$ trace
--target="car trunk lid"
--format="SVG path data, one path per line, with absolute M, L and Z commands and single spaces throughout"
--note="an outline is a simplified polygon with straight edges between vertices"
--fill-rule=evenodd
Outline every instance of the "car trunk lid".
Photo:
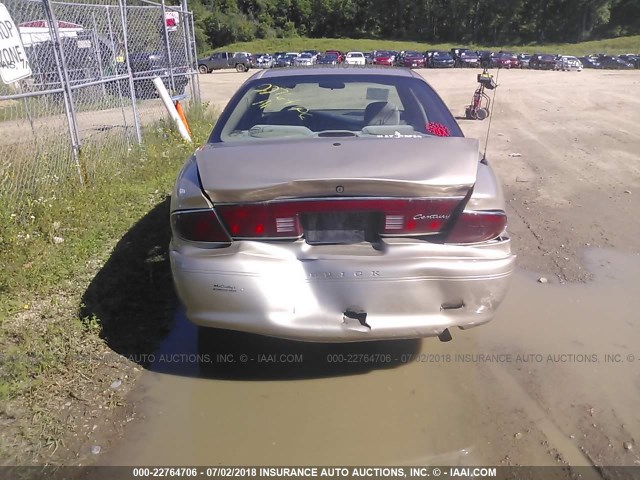
M 242 143 L 222 143 L 205 145 L 195 153 L 203 188 L 214 203 L 261 202 L 286 199 L 323 197 L 464 197 L 475 183 L 479 157 L 479 140 L 460 137 L 429 137 L 409 138 L 396 132 L 385 138 L 326 138 L 278 140 L 264 140 Z

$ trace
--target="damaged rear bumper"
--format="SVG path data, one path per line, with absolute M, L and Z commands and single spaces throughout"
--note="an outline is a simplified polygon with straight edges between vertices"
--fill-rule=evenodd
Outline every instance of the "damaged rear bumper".
M 515 259 L 510 250 L 510 239 L 505 238 L 478 246 L 461 246 L 397 241 L 374 248 L 369 244 L 330 246 L 309 246 L 303 240 L 290 244 L 241 241 L 227 248 L 209 250 L 186 245 L 171 245 L 171 265 L 178 294 L 185 306 L 188 318 L 197 325 L 243 331 L 290 339 L 324 342 L 339 342 L 437 336 L 450 327 L 468 328 L 488 322 L 506 294 Z

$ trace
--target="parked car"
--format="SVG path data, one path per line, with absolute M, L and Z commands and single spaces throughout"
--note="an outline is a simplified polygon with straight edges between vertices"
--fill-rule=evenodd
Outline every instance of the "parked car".
M 347 65 L 360 65 L 365 66 L 366 62 L 364 55 L 362 52 L 358 52 L 354 51 L 352 52 L 348 52 L 345 57 L 344 62 Z
M 67 65 L 67 75 L 71 84 L 82 84 L 94 81 L 99 81 L 105 73 L 112 75 L 115 73 L 124 74 L 128 73 L 122 56 L 122 62 L 114 67 L 112 63 L 114 56 L 113 47 L 92 32 L 78 32 L 72 37 L 61 36 L 59 46 L 63 50 Z M 30 63 L 32 74 L 33 87 L 44 90 L 62 87 L 56 60 L 56 44 L 50 39 L 44 41 L 34 42 L 24 48 Z M 154 53 L 148 52 L 147 57 Z M 130 90 L 127 84 L 126 91 Z M 132 71 L 136 71 L 132 65 Z M 10 67 L 11 63 L 6 66 Z
M 564 56 L 562 55 L 557 58 L 555 68 L 556 70 L 567 71 L 582 71 L 583 65 L 577 57 L 573 56 Z
M 339 59 L 337 55 L 335 54 L 330 53 L 326 53 L 323 55 L 318 56 L 317 64 L 322 65 L 336 65 L 339 63 Z
M 598 55 L 598 61 L 602 68 L 609 69 L 631 69 L 635 68 L 633 64 L 622 59 L 614 56 L 604 55 Z
M 520 64 L 520 68 L 530 68 L 530 63 L 531 55 L 529 54 L 519 54 L 517 57 Z
M 374 54 L 373 64 L 376 65 L 392 66 L 394 64 L 395 56 L 392 51 L 375 51 Z
M 590 68 L 597 69 L 602 68 L 599 61 L 598 61 L 596 57 L 593 57 L 588 56 L 584 57 L 578 57 L 578 58 L 583 65 L 584 68 Z
M 273 66 L 274 61 L 273 57 L 269 54 L 263 53 L 259 54 L 255 54 L 255 68 L 272 68 Z
M 491 68 L 493 65 L 493 58 L 495 54 L 494 52 L 490 51 L 482 50 L 484 51 L 476 51 L 476 54 L 478 57 L 482 68 Z
M 455 66 L 455 62 L 452 56 L 449 52 L 445 51 L 425 51 L 426 65 L 429 68 L 452 68 Z
M 619 58 L 627 62 L 632 64 L 636 68 L 640 68 L 640 54 L 624 54 L 619 56 Z
M 230 52 L 217 52 L 208 57 L 199 59 L 198 60 L 198 71 L 203 74 L 205 73 L 209 73 L 215 70 L 235 68 L 234 69 L 239 72 L 245 72 L 251 68 L 251 62 L 249 57 L 245 55 L 236 55 Z
M 310 53 L 304 53 L 304 52 L 300 54 L 300 55 L 293 59 L 293 64 L 296 66 L 311 66 L 315 63 L 313 55 Z
M 554 55 L 546 54 L 533 54 L 530 59 L 529 64 L 530 69 L 544 69 L 542 70 L 551 69 L 549 70 L 555 69 L 556 62 L 556 58 Z
M 275 64 L 276 67 L 288 67 L 293 66 L 295 61 L 298 57 L 300 53 L 293 52 L 289 52 L 280 56 L 278 59 Z
M 162 52 L 139 52 L 129 54 L 129 65 L 133 74 L 135 95 L 139 99 L 146 99 L 158 97 L 157 89 L 153 83 L 153 77 L 159 76 L 170 93 L 180 95 L 184 94 L 187 85 L 189 81 L 187 74 L 187 67 L 173 68 L 173 76 L 169 71 L 169 63 L 166 55 Z M 124 81 L 120 83 L 124 92 L 128 91 L 128 87 Z
M 333 54 L 337 56 L 338 58 L 338 63 L 342 63 L 344 59 L 344 54 L 341 52 L 337 50 L 327 50 L 326 52 L 325 50 L 325 55 L 329 54 Z
M 493 67 L 510 69 L 511 68 L 519 68 L 520 64 L 516 55 L 516 54 L 509 52 L 499 52 L 493 57 L 492 62 Z
M 172 238 L 169 252 L 173 279 L 189 320 L 202 327 L 199 334 L 208 337 L 213 327 L 306 341 L 337 342 L 439 336 L 442 341 L 451 340 L 449 329 L 473 327 L 490 321 L 506 293 L 515 262 L 506 228 L 505 202 L 496 176 L 488 162 L 480 160 L 478 139 L 465 138 L 449 109 L 422 77 L 406 69 L 304 67 L 290 70 L 264 70 L 243 84 L 220 116 L 207 142 L 187 160 L 177 179 L 170 206 Z
M 455 66 L 463 68 L 468 67 L 472 68 L 475 67 L 480 67 L 480 60 L 475 52 L 468 50 L 464 51 L 460 51 L 455 57 L 454 55 Z
M 368 65 L 372 65 L 373 63 L 374 57 L 373 52 L 364 52 L 365 60 L 366 64 Z
M 454 60 L 456 68 L 457 67 L 479 66 L 479 59 L 476 53 L 469 48 L 465 47 L 460 47 L 456 48 L 452 48 L 450 52 Z
M 396 65 L 398 66 L 410 68 L 424 68 L 425 62 L 424 55 L 416 51 L 403 51 L 398 57 L 396 61 Z
M 317 59 L 320 54 L 320 52 L 316 50 L 306 50 L 300 53 L 305 54 L 310 54 L 312 58 L 313 63 L 317 63 Z

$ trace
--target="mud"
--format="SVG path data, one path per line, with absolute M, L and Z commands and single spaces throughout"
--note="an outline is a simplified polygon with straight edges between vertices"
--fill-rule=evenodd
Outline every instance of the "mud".
M 515 276 L 512 288 L 494 321 L 480 328 L 453 332 L 454 341 L 444 344 L 435 339 L 411 341 L 325 346 L 265 339 L 260 342 L 244 334 L 223 335 L 215 350 L 197 344 L 197 330 L 179 312 L 175 328 L 155 356 L 155 361 L 136 394 L 142 420 L 129 428 L 124 439 L 110 447 L 102 462 L 115 465 L 146 464 L 204 465 L 211 464 L 333 464 L 356 465 L 378 464 L 527 465 L 633 465 L 640 457 L 622 444 L 640 439 L 640 417 L 637 413 L 640 360 L 640 331 L 631 299 L 636 289 L 640 257 L 601 249 L 587 250 L 584 261 L 594 275 L 593 283 L 568 285 L 540 284 L 536 275 L 522 271 Z M 202 371 L 193 357 L 213 353 L 212 365 Z M 234 352 L 235 364 L 215 360 L 215 352 Z M 366 354 L 390 355 L 392 361 L 364 361 Z M 279 354 L 300 354 L 299 360 L 282 361 Z M 275 354 L 275 362 L 259 361 L 259 354 Z M 335 364 L 342 355 L 344 365 Z

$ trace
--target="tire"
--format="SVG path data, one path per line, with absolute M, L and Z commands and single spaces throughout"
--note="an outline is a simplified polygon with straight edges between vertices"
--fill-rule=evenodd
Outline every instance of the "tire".
M 207 66 L 205 65 L 199 65 L 198 68 L 199 73 L 203 74 L 210 73 L 210 72 Z
M 241 63 L 237 63 L 239 64 L 236 64 L 235 68 L 237 72 L 242 73 L 246 72 L 247 69 L 245 65 Z
M 486 119 L 489 115 L 489 113 L 488 109 L 483 107 L 483 108 L 478 109 L 476 113 L 476 117 L 478 120 L 482 120 Z
M 470 105 L 466 107 L 465 112 L 465 117 L 470 120 L 475 120 L 478 118 L 477 115 L 478 110 L 474 110 L 472 106 Z

